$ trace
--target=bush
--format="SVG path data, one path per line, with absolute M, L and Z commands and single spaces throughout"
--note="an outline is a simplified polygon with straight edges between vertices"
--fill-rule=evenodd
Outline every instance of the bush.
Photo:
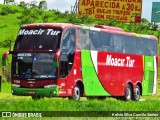
M 10 45 L 16 41 L 12 38 L 8 38 L 10 37 L 6 38 L 4 41 L 0 41 L 0 47 L 9 48 L 12 46 Z
M 15 14 L 17 11 L 18 13 L 18 10 L 13 8 L 9 6 L 3 6 L 0 13 L 2 15 Z

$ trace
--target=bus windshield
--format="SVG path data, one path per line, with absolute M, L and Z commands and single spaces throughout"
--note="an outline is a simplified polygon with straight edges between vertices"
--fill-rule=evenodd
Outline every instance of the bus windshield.
M 60 41 L 61 33 L 62 30 L 58 28 L 53 28 L 49 29 L 45 28 L 21 28 L 18 34 L 18 35 L 15 45 L 15 49 L 24 50 L 48 50 L 52 49 L 50 50 L 55 50 L 59 49 L 60 45 Z
M 18 53 L 13 55 L 13 64 L 12 69 L 13 73 L 12 74 L 13 78 L 20 79 L 20 78 L 29 79 L 34 78 L 32 79 L 43 78 L 41 79 L 48 78 L 56 78 L 57 74 L 57 69 L 55 68 L 53 63 L 54 53 Z

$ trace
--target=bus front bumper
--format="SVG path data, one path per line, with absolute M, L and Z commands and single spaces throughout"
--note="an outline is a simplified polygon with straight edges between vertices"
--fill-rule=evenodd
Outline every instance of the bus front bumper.
M 12 85 L 12 95 L 25 96 L 37 96 L 50 97 L 54 97 L 58 96 L 58 86 L 51 88 L 21 88 L 13 87 Z

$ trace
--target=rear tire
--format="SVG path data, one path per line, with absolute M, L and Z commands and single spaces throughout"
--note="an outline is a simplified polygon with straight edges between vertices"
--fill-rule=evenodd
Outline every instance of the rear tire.
M 137 84 L 136 87 L 134 91 L 133 100 L 138 101 L 139 101 L 140 97 L 140 92 L 141 94 L 140 88 Z
M 79 101 L 81 96 L 81 90 L 79 86 L 77 84 L 74 89 L 74 92 L 72 97 L 70 97 L 68 98 L 74 100 Z
M 130 101 L 132 98 L 132 89 L 130 85 L 128 84 L 127 83 L 125 94 L 125 96 L 123 97 L 125 101 Z

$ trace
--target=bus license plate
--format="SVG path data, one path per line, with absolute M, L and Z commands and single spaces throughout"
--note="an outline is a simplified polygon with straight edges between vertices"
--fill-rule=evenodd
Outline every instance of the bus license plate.
M 35 94 L 35 91 L 34 90 L 30 90 L 29 92 L 28 90 L 28 94 Z

